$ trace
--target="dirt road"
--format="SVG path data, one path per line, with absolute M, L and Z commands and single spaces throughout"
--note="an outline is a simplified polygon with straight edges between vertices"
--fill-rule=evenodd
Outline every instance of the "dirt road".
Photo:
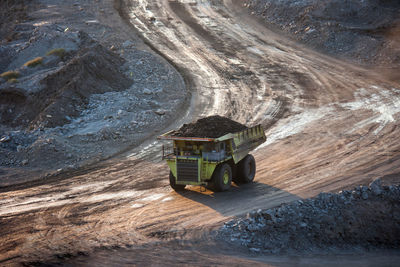
M 267 133 L 267 142 L 254 153 L 258 170 L 254 184 L 236 187 L 225 193 L 200 192 L 200 187 L 190 187 L 180 195 L 169 188 L 167 179 L 168 171 L 159 154 L 160 144 L 152 139 L 126 154 L 92 167 L 54 178 L 48 183 L 31 187 L 10 188 L 0 194 L 0 264 L 13 265 L 19 262 L 48 261 L 55 254 L 62 260 L 76 253 L 90 253 L 88 264 L 124 264 L 120 257 L 131 257 L 131 263 L 150 262 L 153 255 L 155 264 L 174 264 L 176 259 L 192 259 L 189 264 L 267 263 L 282 265 L 281 259 L 252 259 L 241 252 L 231 252 L 210 238 L 210 232 L 230 217 L 258 208 L 267 208 L 296 199 L 313 196 L 322 191 L 335 191 L 382 177 L 384 182 L 398 182 L 400 174 L 399 114 L 400 106 L 400 84 L 381 80 L 378 74 L 344 64 L 333 59 L 310 51 L 265 28 L 241 9 L 237 1 L 152 1 L 140 0 L 118 5 L 121 13 L 143 36 L 146 42 L 175 65 L 184 76 L 193 96 L 191 107 L 181 122 L 212 114 L 225 115 L 248 125 L 262 123 Z M 91 254 L 92 250 L 99 247 L 108 249 Z M 334 264 L 341 259 L 331 258 L 326 261 Z M 128 246 L 126 251 L 109 249 Z

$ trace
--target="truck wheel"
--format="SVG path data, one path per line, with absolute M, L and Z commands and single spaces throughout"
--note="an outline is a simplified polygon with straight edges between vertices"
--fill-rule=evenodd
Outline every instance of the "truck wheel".
M 254 157 L 250 154 L 249 153 L 246 157 L 241 160 L 238 164 L 238 181 L 242 183 L 249 183 L 253 181 L 255 176 L 256 169 L 256 165 Z
M 238 165 L 234 163 L 234 161 L 232 159 L 227 162 L 231 168 L 232 174 L 232 181 L 236 183 L 236 185 L 239 181 L 237 180 L 239 179 L 238 176 Z
M 217 166 L 213 173 L 212 182 L 214 191 L 218 191 L 219 192 L 228 190 L 230 188 L 232 180 L 232 172 L 231 168 L 228 163 L 224 163 L 222 164 Z
M 172 172 L 170 170 L 169 179 L 171 188 L 172 188 L 176 191 L 180 191 L 184 190 L 184 189 L 186 185 L 182 185 L 176 184 L 175 179 L 175 178 Z

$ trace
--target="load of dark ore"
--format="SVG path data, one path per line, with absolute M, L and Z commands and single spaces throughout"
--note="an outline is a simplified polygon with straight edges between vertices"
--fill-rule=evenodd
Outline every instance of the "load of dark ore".
M 173 132 L 172 135 L 178 137 L 191 137 L 212 138 L 216 138 L 220 137 L 229 133 L 233 133 L 241 131 L 247 129 L 246 125 L 241 124 L 226 117 L 215 115 L 199 119 L 195 122 L 183 125 L 180 129 Z

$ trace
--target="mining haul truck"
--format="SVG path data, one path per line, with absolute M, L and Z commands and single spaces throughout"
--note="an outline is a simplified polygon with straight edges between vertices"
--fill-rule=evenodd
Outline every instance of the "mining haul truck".
M 224 191 L 229 189 L 233 180 L 236 184 L 252 182 L 255 176 L 256 168 L 255 158 L 249 152 L 267 140 L 261 124 L 235 133 L 229 133 L 220 137 L 216 138 L 181 137 L 173 135 L 174 130 L 158 136 L 158 139 L 165 140 L 172 140 L 172 145 L 167 147 L 163 146 L 162 156 L 166 161 L 170 169 L 170 176 L 169 174 L 170 185 L 174 190 L 179 191 L 184 189 L 186 185 L 198 185 L 207 187 L 215 191 Z

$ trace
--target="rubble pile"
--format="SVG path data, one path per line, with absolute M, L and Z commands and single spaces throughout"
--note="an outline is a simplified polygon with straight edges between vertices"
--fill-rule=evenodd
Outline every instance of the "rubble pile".
M 178 130 L 172 133 L 173 136 L 184 137 L 192 137 L 215 138 L 220 137 L 226 134 L 238 132 L 247 129 L 247 127 L 241 124 L 226 117 L 215 115 L 213 116 L 206 117 L 200 119 L 195 122 L 189 124 L 185 124 Z
M 338 250 L 389 248 L 400 248 L 400 185 L 381 186 L 381 180 L 377 179 L 368 186 L 360 186 L 351 191 L 345 190 L 338 193 L 321 193 L 316 197 L 309 199 L 299 200 L 270 209 L 253 211 L 244 218 L 236 218 L 226 223 L 220 230 L 218 237 L 234 245 L 247 247 L 251 251 L 265 253 L 295 253 L 304 252 L 308 253 Z

